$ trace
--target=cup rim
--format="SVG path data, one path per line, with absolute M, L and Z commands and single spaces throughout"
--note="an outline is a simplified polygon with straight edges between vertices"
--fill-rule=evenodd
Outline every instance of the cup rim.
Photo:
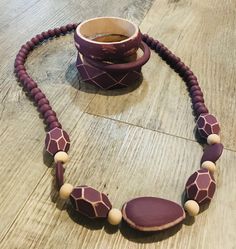
M 120 17 L 105 16 L 103 17 L 97 17 L 86 20 L 82 22 L 77 26 L 76 30 L 76 34 L 82 39 L 90 43 L 98 45 L 106 45 L 117 44 L 121 44 L 133 39 L 138 36 L 139 32 L 139 28 L 138 27 L 135 23 L 131 21 Z M 100 19 L 108 19 L 121 20 L 125 22 L 130 23 L 135 28 L 135 32 L 129 37 L 128 38 L 121 41 L 111 42 L 101 42 L 95 41 L 91 39 L 87 38 L 80 32 L 81 26 L 86 24 L 87 23 L 91 21 L 98 20 Z

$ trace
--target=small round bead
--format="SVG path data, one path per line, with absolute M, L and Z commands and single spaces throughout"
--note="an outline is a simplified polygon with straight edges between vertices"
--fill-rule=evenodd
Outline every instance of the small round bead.
M 56 115 L 55 111 L 51 110 L 48 110 L 48 111 L 44 113 L 44 117 L 46 120 L 49 116 L 53 115 L 56 116 Z
M 45 98 L 43 98 L 39 100 L 37 104 L 38 104 L 39 108 L 40 107 L 45 104 L 49 105 L 49 101 Z
M 46 104 L 42 104 L 44 105 L 41 105 L 38 109 L 41 114 L 44 115 L 44 113 L 45 113 L 50 110 L 52 109 L 50 105 Z
M 60 27 L 61 32 L 65 34 L 67 31 L 67 30 L 66 26 L 61 26 L 63 27 Z
M 35 44 L 33 45 L 36 45 L 40 42 L 38 38 L 34 37 L 30 40 Z
M 108 222 L 112 225 L 117 225 L 121 222 L 122 218 L 122 214 L 120 210 L 115 208 L 113 208 L 109 211 L 108 216 Z
M 58 122 L 58 120 L 56 116 L 52 115 L 50 116 L 46 119 L 46 122 L 49 126 L 51 123 Z M 49 105 L 49 107 L 50 107 L 50 106 Z
M 67 153 L 63 151 L 60 151 L 58 152 L 54 155 L 54 159 L 55 163 L 60 162 L 64 163 L 68 162 L 69 158 L 69 157 Z
M 73 186 L 72 185 L 68 183 L 64 183 L 61 187 L 59 191 L 60 198 L 64 200 L 68 199 L 70 195 L 73 190 Z
M 51 130 L 57 127 L 60 128 L 62 127 L 60 123 L 57 121 L 50 123 L 49 128 L 49 130 Z
M 48 32 L 48 33 L 51 37 L 55 36 L 56 33 L 55 32 L 53 29 L 49 29 Z
M 220 143 L 220 136 L 216 134 L 210 134 L 207 138 L 207 143 L 210 145 L 218 143 Z
M 196 216 L 199 212 L 199 208 L 200 210 L 198 203 L 196 201 L 192 200 L 187 200 L 189 201 L 186 201 L 184 205 L 184 209 L 186 210 L 190 217 L 191 216 Z
M 38 92 L 40 93 L 37 93 L 34 97 L 35 102 L 37 103 L 40 99 L 45 98 L 45 94 L 42 93 L 42 92 Z
M 55 28 L 54 31 L 56 36 L 60 36 L 61 33 L 60 28 Z
M 212 173 L 214 173 L 216 170 L 216 166 L 213 162 L 209 161 L 204 161 L 201 166 L 203 168 L 207 169 Z
M 73 29 L 73 24 L 67 24 L 66 27 L 68 31 L 74 30 Z
M 45 38 L 43 39 L 47 39 L 51 36 L 47 33 L 49 32 L 42 32 L 41 35 Z

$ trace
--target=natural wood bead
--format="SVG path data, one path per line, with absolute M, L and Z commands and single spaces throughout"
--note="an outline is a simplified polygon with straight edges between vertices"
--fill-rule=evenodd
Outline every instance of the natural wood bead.
M 216 167 L 215 163 L 214 163 L 210 161 L 204 161 L 201 166 L 202 168 L 206 168 L 207 169 L 212 173 L 214 173 L 216 171 Z
M 120 210 L 115 208 L 113 208 L 109 211 L 108 216 L 108 222 L 112 225 L 117 225 L 121 222 L 122 218 L 122 214 Z
M 68 154 L 67 153 L 63 151 L 60 151 L 56 153 L 54 157 L 54 159 L 55 163 L 60 162 L 64 163 L 68 162 L 69 158 Z
M 219 135 L 215 134 L 210 134 L 207 138 L 207 143 L 210 145 L 217 143 L 220 143 L 220 139 Z
M 191 216 L 196 216 L 199 212 L 199 208 L 200 210 L 198 203 L 196 201 L 192 200 L 188 200 L 186 203 L 185 201 L 184 208 L 186 210 L 190 217 Z
M 62 185 L 59 192 L 60 198 L 65 200 L 69 198 L 70 195 L 73 190 L 73 186 L 71 184 L 67 183 L 66 183 Z

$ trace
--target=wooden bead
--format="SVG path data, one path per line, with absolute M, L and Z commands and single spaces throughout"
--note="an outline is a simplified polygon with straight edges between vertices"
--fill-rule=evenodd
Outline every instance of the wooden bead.
M 212 173 L 214 173 L 216 170 L 216 166 L 213 162 L 209 161 L 204 161 L 201 166 L 202 168 L 206 168 L 207 169 Z
M 121 222 L 122 218 L 122 214 L 120 210 L 115 208 L 113 208 L 109 211 L 108 216 L 108 222 L 112 225 L 117 225 Z
M 185 201 L 184 208 L 186 210 L 190 217 L 191 216 L 196 216 L 199 212 L 199 208 L 200 210 L 198 203 L 196 201 L 192 200 L 188 200 L 186 203 Z
M 59 192 L 60 198 L 65 200 L 69 198 L 70 195 L 73 190 L 73 186 L 71 184 L 67 183 L 66 183 L 62 185 Z
M 55 163 L 60 162 L 64 163 L 68 162 L 69 158 L 68 154 L 67 153 L 63 151 L 60 151 L 56 153 L 54 157 L 54 159 Z
M 207 143 L 210 145 L 218 143 L 220 143 L 220 139 L 219 135 L 215 134 L 212 134 L 208 136 L 207 139 Z

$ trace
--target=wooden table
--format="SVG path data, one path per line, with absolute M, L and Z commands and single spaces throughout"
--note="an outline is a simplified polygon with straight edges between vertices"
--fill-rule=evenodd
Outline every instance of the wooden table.
M 0 197 L 0 249 L 27 248 L 99 248 L 104 249 L 117 248 L 160 248 L 171 249 L 200 248 L 227 249 L 236 248 L 236 183 L 235 179 L 236 141 L 236 79 L 235 74 L 236 48 L 235 1 L 229 0 L 139 0 L 100 1 L 84 0 L 79 1 L 27 0 L 1 0 L 0 33 L 0 98 L 1 102 L 0 109 Z M 202 87 L 209 110 L 217 116 L 223 129 L 221 135 L 225 148 L 222 158 L 218 161 L 216 174 L 217 190 L 214 198 L 208 209 L 198 215 L 195 220 L 187 218 L 181 227 L 150 235 L 138 234 L 123 224 L 119 229 L 110 227 L 107 223 L 90 221 L 80 216 L 75 216 L 59 198 L 53 184 L 53 165 L 51 159 L 42 157 L 45 134 L 44 125 L 34 105 L 29 100 L 17 82 L 13 73 L 14 58 L 21 45 L 36 34 L 53 27 L 101 15 L 120 16 L 132 20 L 139 25 L 141 30 L 160 40 L 185 62 L 196 74 Z M 173 200 L 181 204 L 181 197 L 187 177 L 198 169 L 203 148 L 195 141 L 194 132 L 195 123 L 192 114 L 191 103 L 184 82 L 154 53 L 143 69 L 144 80 L 138 88 L 112 91 L 103 91 L 79 81 L 75 65 L 76 53 L 72 34 L 39 46 L 29 57 L 26 64 L 29 72 L 47 95 L 64 128 L 70 135 L 72 142 L 70 153 L 71 160 L 66 171 L 66 179 L 74 185 L 85 184 L 91 185 L 108 194 L 114 206 L 120 208 L 125 201 L 140 195 L 153 195 Z

